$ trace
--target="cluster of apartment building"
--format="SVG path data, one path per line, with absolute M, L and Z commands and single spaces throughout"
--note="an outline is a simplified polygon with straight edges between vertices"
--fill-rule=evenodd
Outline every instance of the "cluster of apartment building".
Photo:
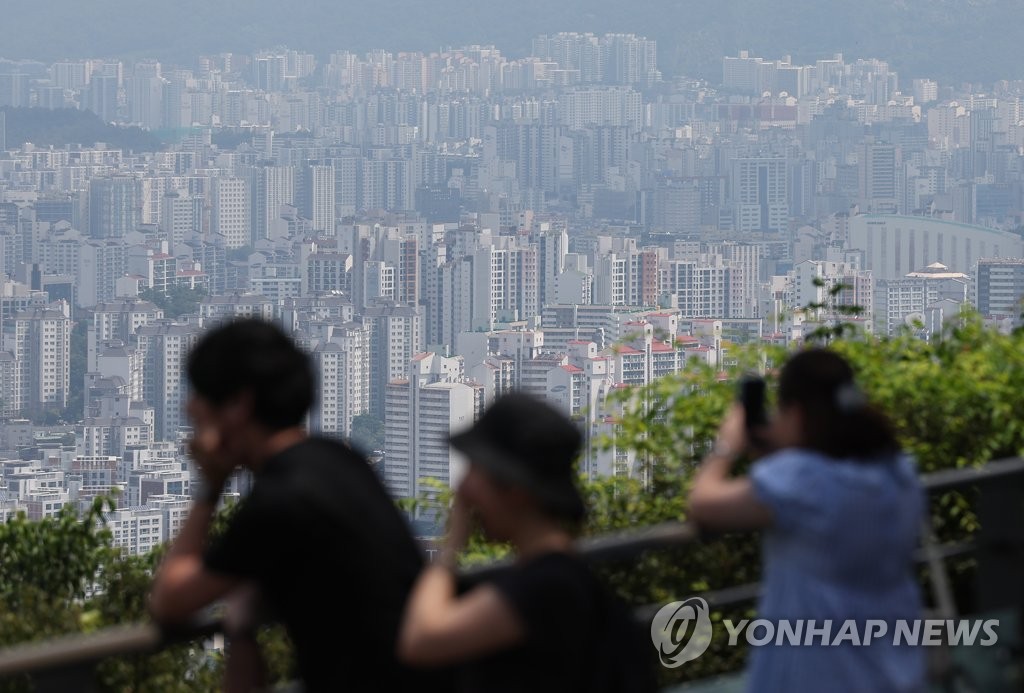
M 137 552 L 175 532 L 194 473 L 184 452 L 188 390 L 182 360 L 208 326 L 240 315 L 278 321 L 308 351 L 317 371 L 319 398 L 307 421 L 312 432 L 349 437 L 359 417 L 371 416 L 385 431 L 371 457 L 395 496 L 418 499 L 458 480 L 462 463 L 445 442 L 505 391 L 522 390 L 546 399 L 580 424 L 588 440 L 580 469 L 588 475 L 644 475 L 633 452 L 599 443 L 615 435 L 616 392 L 698 364 L 722 369 L 735 345 L 754 342 L 799 343 L 820 326 L 844 319 L 882 336 L 906 330 L 930 340 L 968 304 L 1001 330 L 1019 325 L 1024 294 L 1024 81 L 961 93 L 918 78 L 903 92 L 897 74 L 881 61 L 832 58 L 808 66 L 742 55 L 724 58 L 721 86 L 659 73 L 654 42 L 638 36 L 564 33 L 537 37 L 529 57 L 509 59 L 491 45 L 424 53 L 335 53 L 325 62 L 293 50 L 202 57 L 190 68 L 93 60 L 0 64 L 0 105 L 85 108 L 111 121 L 176 133 L 172 145 L 142 153 L 99 142 L 46 148 L 7 140 L 0 110 L 0 420 L 0 512 L 42 516 L 116 486 L 124 499 L 112 526 L 119 543 Z M 193 297 L 195 310 L 169 311 L 171 297 Z
M 196 476 L 178 447 L 173 443 L 152 441 L 151 413 L 134 412 L 142 417 L 93 417 L 75 426 L 41 428 L 27 420 L 9 419 L 0 425 L 0 522 L 5 522 L 20 513 L 32 521 L 56 517 L 68 505 L 82 512 L 99 496 L 114 497 L 117 507 L 106 514 L 106 526 L 115 545 L 134 555 L 144 554 L 175 536 L 180 529 L 191 503 L 191 488 Z M 248 491 L 249 479 L 235 474 L 225 492 L 235 500 Z

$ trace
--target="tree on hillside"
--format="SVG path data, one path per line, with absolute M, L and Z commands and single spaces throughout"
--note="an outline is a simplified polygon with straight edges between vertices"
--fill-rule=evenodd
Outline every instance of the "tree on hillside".
M 368 413 L 364 413 L 353 417 L 351 431 L 351 440 L 354 445 L 366 453 L 384 449 L 384 421 Z
M 207 294 L 203 289 L 192 289 L 176 285 L 169 288 L 165 293 L 152 288 L 144 289 L 139 293 L 139 297 L 152 302 L 164 311 L 165 318 L 176 318 L 182 315 L 196 312 L 199 304 Z
M 6 115 L 7 137 L 8 147 L 14 148 L 26 142 L 30 142 L 39 147 L 60 146 L 79 144 L 90 147 L 101 141 L 112 147 L 136 151 L 158 151 L 164 149 L 164 143 L 154 135 L 137 127 L 122 127 L 105 123 L 92 111 L 67 108 L 63 109 L 29 108 L 25 107 L 17 108 L 10 107 L 2 109 Z

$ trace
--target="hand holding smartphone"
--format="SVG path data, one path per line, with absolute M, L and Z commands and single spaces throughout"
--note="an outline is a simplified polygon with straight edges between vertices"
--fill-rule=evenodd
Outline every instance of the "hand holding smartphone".
M 746 376 L 741 379 L 739 387 L 739 399 L 744 409 L 748 431 L 752 427 L 764 425 L 767 421 L 765 398 L 766 387 L 765 382 L 762 378 L 755 376 Z
M 746 376 L 741 379 L 739 386 L 738 398 L 744 410 L 747 438 L 751 446 L 757 448 L 762 448 L 764 442 L 760 431 L 767 423 L 766 398 L 766 384 L 763 378 L 756 376 Z

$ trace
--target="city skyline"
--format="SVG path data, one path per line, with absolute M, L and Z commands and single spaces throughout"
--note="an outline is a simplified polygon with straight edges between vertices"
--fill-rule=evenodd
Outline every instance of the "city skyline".
M 438 46 L 479 42 L 499 44 L 513 55 L 525 55 L 539 23 L 554 31 L 633 32 L 648 35 L 662 43 L 660 59 L 667 74 L 715 78 L 720 56 L 746 48 L 765 55 L 791 54 L 808 63 L 837 51 L 885 56 L 909 76 L 960 81 L 1014 79 L 1015 37 L 1006 27 L 1021 25 L 1023 8 L 1006 0 L 986 3 L 911 1 L 897 4 L 880 1 L 856 4 L 800 2 L 768 3 L 746 0 L 662 2 L 633 6 L 615 2 L 546 4 L 531 0 L 511 5 L 484 5 L 457 0 L 428 6 L 403 0 L 343 5 L 316 0 L 286 6 L 275 3 L 208 3 L 191 0 L 171 6 L 151 2 L 90 5 L 88 12 L 79 4 L 58 0 L 41 3 L 13 0 L 5 8 L 7 58 L 20 56 L 53 60 L 75 55 L 120 56 L 131 61 L 146 55 L 182 63 L 194 54 L 227 50 L 247 52 L 282 44 L 304 46 L 322 58 L 345 47 L 361 52 L 380 46 L 392 50 L 436 50 Z
M 360 438 L 393 495 L 414 500 L 458 481 L 462 462 L 445 441 L 504 393 L 520 390 L 544 399 L 582 426 L 585 442 L 579 470 L 590 479 L 621 476 L 647 482 L 642 454 L 600 442 L 615 439 L 619 394 L 691 367 L 727 369 L 737 344 L 798 345 L 840 321 L 882 337 L 908 331 L 924 341 L 972 305 L 993 329 L 1008 331 L 1020 324 L 1019 301 L 1024 295 L 1024 80 L 965 86 L 902 73 L 880 56 L 830 53 L 810 62 L 743 49 L 720 56 L 720 84 L 665 74 L 657 40 L 641 34 L 556 32 L 533 34 L 526 55 L 479 43 L 437 51 L 336 51 L 323 58 L 295 47 L 198 55 L 188 67 L 154 60 L 62 59 L 52 63 L 8 62 L 0 80 L 3 145 L 0 158 L 0 461 L 9 493 L 0 500 L 0 520 L 24 509 L 43 517 L 117 487 L 125 493 L 116 542 L 140 554 L 173 534 L 196 476 L 186 453 L 188 384 L 182 360 L 207 327 L 234 317 L 259 317 L 281 323 L 314 360 L 320 398 L 306 422 L 316 434 Z M 141 149 L 68 140 L 68 108 L 84 111 L 151 136 Z M 22 106 L 65 140 L 45 145 L 14 141 Z M 63 432 L 66 443 L 35 445 L 35 432 Z M 231 491 L 244 495 L 248 479 L 240 475 Z
M 1020 0 L 659 0 L 280 2 L 265 0 L 3 0 L 0 10 L 0 556 L 0 604 L 6 620 L 0 677 L 19 685 L 79 690 L 198 690 L 339 686 L 603 688 L 678 691 L 705 688 L 855 687 L 871 680 L 1007 688 L 1022 680 L 1011 623 L 1020 610 L 1020 551 L 1005 550 L 1024 477 L 1024 428 L 1014 421 L 1024 389 L 1024 3 Z M 753 627 L 784 620 L 811 628 L 825 619 L 945 626 L 948 635 L 894 650 L 880 641 L 794 649 L 750 635 Z M 979 623 L 991 628 L 984 652 L 957 635 Z M 719 638 L 675 628 L 695 615 L 713 624 Z M 585 629 L 560 656 L 547 646 Z

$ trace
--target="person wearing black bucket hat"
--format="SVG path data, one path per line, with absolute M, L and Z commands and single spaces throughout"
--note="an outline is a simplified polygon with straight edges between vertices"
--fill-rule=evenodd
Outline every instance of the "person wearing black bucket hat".
M 501 398 L 485 413 L 473 428 L 450 437 L 451 446 L 466 456 L 470 464 L 479 466 L 497 480 L 523 489 L 551 514 L 573 521 L 580 521 L 585 513 L 584 504 L 575 482 L 574 461 L 580 450 L 582 437 L 576 426 L 549 406 L 527 395 L 514 393 Z
M 457 490 L 449 518 L 449 534 L 438 559 L 422 573 L 409 598 L 398 641 L 398 658 L 413 666 L 461 665 L 458 691 L 528 691 L 532 693 L 607 690 L 647 690 L 642 686 L 611 687 L 595 678 L 609 679 L 603 666 L 616 658 L 603 654 L 611 649 L 606 633 L 621 637 L 631 628 L 611 616 L 628 612 L 572 550 L 573 530 L 585 516 L 585 505 L 575 481 L 574 463 L 583 439 L 576 425 L 546 403 L 524 394 L 509 394 L 497 400 L 471 429 L 451 436 L 450 444 L 468 458 L 467 472 Z M 516 553 L 513 564 L 483 574 L 470 584 L 459 584 L 454 571 L 458 554 L 467 542 L 473 520 L 478 520 L 489 538 L 510 543 Z

